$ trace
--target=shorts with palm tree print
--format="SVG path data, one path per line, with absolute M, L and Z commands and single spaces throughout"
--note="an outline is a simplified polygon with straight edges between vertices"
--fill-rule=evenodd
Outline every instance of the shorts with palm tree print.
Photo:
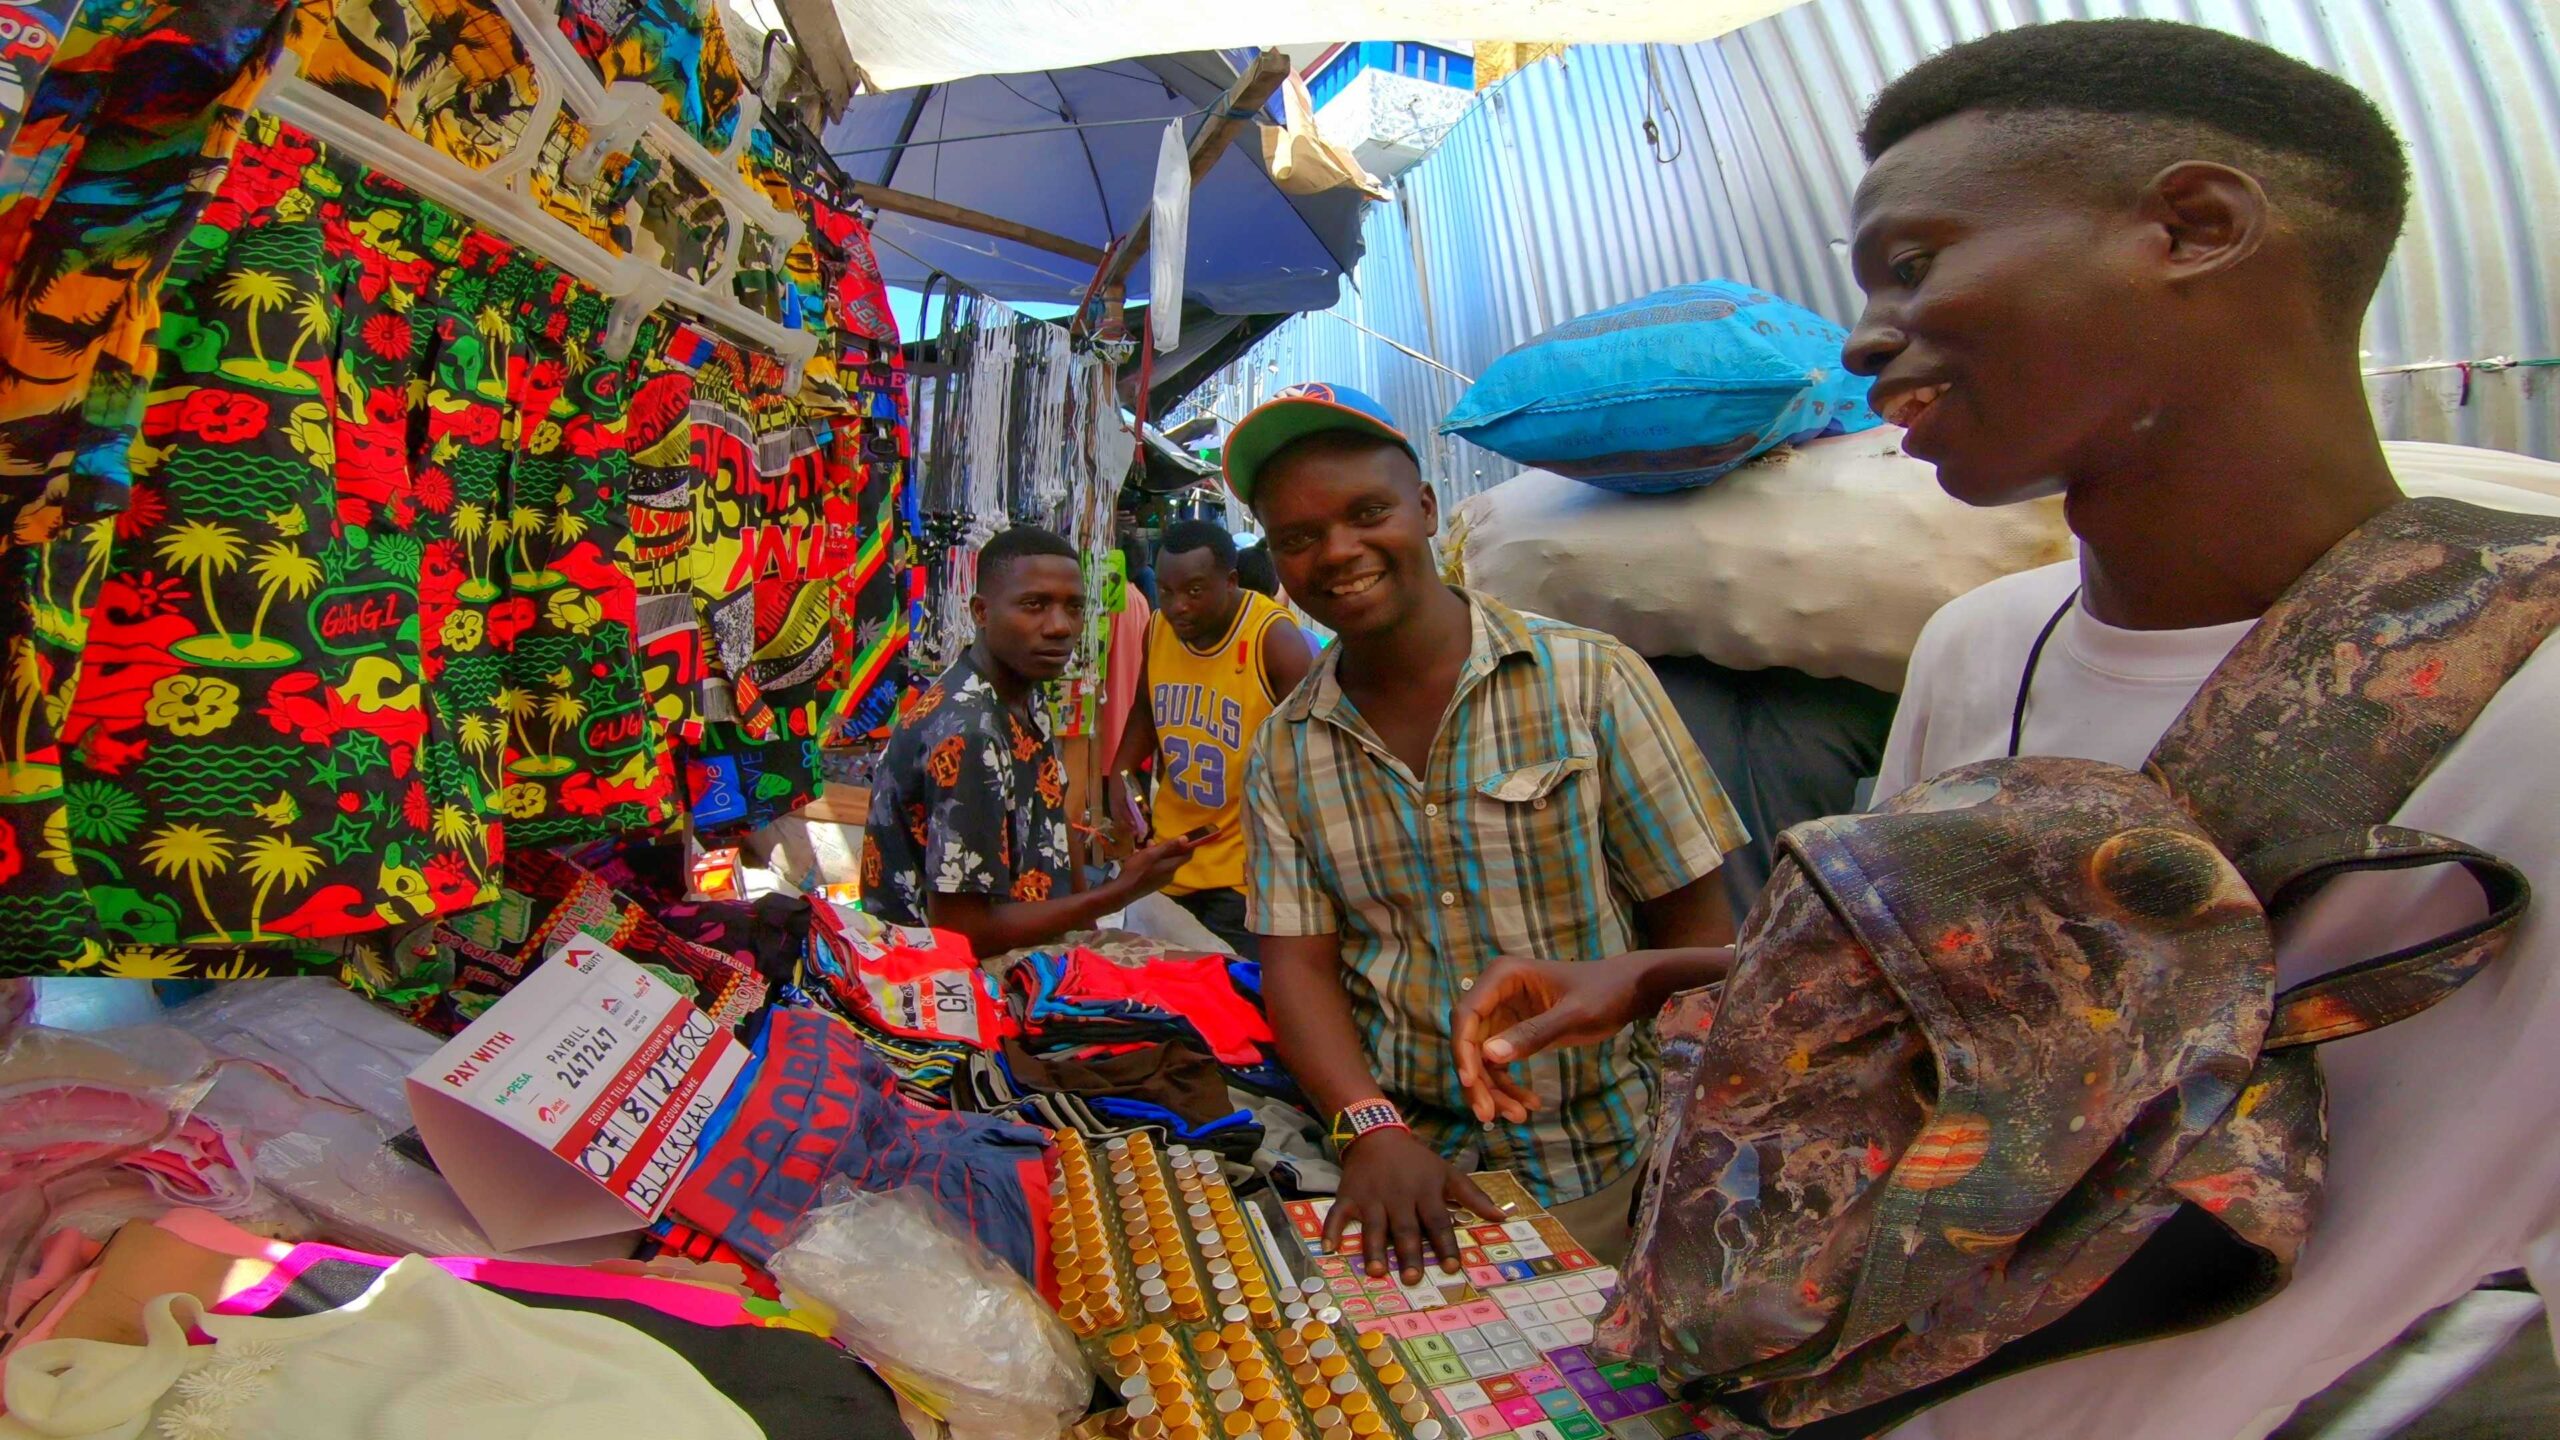
M 612 557 L 624 524 L 626 367 L 597 348 L 609 306 L 590 290 L 283 125 L 259 116 L 166 286 L 161 373 L 132 454 L 136 486 L 126 513 L 54 546 L 38 627 L 45 688 L 61 698 L 53 807 L 13 805 L 17 851 L 83 898 L 84 934 L 32 937 L 50 956 L 0 956 L 0 970 L 88 967 L 128 975 L 232 974 L 291 969 L 314 941 L 418 921 L 495 899 L 506 844 L 559 845 L 662 822 L 669 815 L 669 767 L 659 729 L 647 721 L 633 645 L 634 588 Z

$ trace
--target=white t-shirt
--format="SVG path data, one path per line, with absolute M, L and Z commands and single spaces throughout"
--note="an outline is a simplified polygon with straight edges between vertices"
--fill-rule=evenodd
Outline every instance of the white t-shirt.
M 2500 1271 L 2525 1268 L 2544 1296 L 2560 1295 L 2560 910 L 2560 638 L 2531 657 L 2403 807 L 2396 822 L 2467 841 L 2520 867 L 2538 898 L 2507 954 L 2450 999 L 2411 1020 L 2321 1047 L 2329 1085 L 2331 1143 L 2326 1202 L 2291 1286 L 2254 1311 L 2196 1334 L 2075 1359 L 2005 1379 L 1941 1405 L 1893 1432 L 1893 1440 L 2043 1440 L 2098 1435 L 2111 1440 L 2258 1440 L 2343 1372 L 2393 1340 L 2408 1323 Z M 2022 671 L 2036 635 L 2080 581 L 2075 561 L 1998 580 L 1947 605 L 1920 635 L 1875 792 L 1880 800 L 1948 768 L 2005 755 Z M 2031 689 L 2021 752 L 2137 766 L 2252 622 L 2173 632 L 2130 632 L 2099 623 L 2076 604 L 2048 642 Z M 2407 874 L 2347 877 L 2279 932 L 2279 977 L 2284 985 L 2443 931 L 2481 913 L 2478 886 L 2453 867 Z

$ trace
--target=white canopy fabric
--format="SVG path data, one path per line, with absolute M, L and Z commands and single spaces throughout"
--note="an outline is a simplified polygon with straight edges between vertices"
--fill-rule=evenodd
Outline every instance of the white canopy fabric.
M 1086 65 L 1138 56 L 1348 40 L 1441 37 L 1455 40 L 1589 43 L 1692 42 L 1709 39 L 1792 7 L 1801 0 L 1269 0 L 1249 5 L 1204 4 L 1199 0 L 833 0 L 847 48 L 877 90 L 891 90 L 970 77 Z

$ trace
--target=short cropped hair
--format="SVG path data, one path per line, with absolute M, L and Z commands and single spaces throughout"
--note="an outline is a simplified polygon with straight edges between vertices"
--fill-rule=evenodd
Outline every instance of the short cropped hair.
M 1877 96 L 1865 119 L 1859 142 L 1871 162 L 1921 129 L 1962 113 L 1983 113 L 1998 120 L 2058 173 L 2082 173 L 2103 184 L 2138 183 L 2183 158 L 2227 163 L 2256 177 L 2278 206 L 2297 221 L 2331 310 L 2357 322 L 2370 302 L 2406 219 L 2410 177 L 2401 141 L 2373 101 L 2346 81 L 2262 44 L 2220 31 L 2172 21 L 2112 19 L 2046 23 L 2010 29 L 1940 52 L 1891 83 Z
M 1235 569 L 1241 585 L 1246 589 L 1276 599 L 1282 593 L 1276 565 L 1267 544 L 1257 542 L 1239 548 Z
M 1025 525 L 1002 531 L 984 543 L 977 555 L 976 582 L 979 593 L 983 594 L 1010 569 L 1017 560 L 1039 556 L 1053 556 L 1080 563 L 1081 557 L 1073 545 L 1064 538 L 1045 528 Z
M 1158 553 L 1160 558 L 1208 548 L 1223 570 L 1234 570 L 1238 557 L 1238 548 L 1232 534 L 1222 526 L 1205 520 L 1191 519 L 1176 522 L 1166 528 L 1159 540 Z

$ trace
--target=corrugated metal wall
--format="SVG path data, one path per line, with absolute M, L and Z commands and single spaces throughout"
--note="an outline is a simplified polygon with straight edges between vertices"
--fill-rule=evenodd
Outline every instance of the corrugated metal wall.
M 1232 418 L 1283 384 L 1317 377 L 1369 390 L 1418 435 L 1429 433 L 1474 376 L 1506 350 L 1564 319 L 1688 280 L 1720 275 L 1771 289 L 1848 324 L 1861 304 L 1844 253 L 1849 198 L 1863 168 L 1853 136 L 1865 103 L 1889 79 L 1944 46 L 2030 20 L 2136 14 L 2208 24 L 2260 39 L 2345 76 L 2378 100 L 2408 142 L 2416 184 L 2411 222 L 2367 327 L 2368 366 L 2379 371 L 2370 388 L 2388 436 L 2484 445 L 2560 459 L 2560 368 L 2494 369 L 2475 362 L 2560 356 L 2560 38 L 2552 0 L 1818 0 L 1715 41 L 1688 47 L 1580 47 L 1497 86 L 1367 219 L 1368 254 L 1338 307 L 1292 320 L 1200 393 L 1197 401 Z M 1509 477 L 1518 467 L 1457 440 L 1435 439 L 1425 466 L 1453 500 Z M 1400 353 L 1388 340 L 1436 359 L 1458 375 Z M 1641 126 L 1656 115 L 1662 139 L 1650 145 Z

